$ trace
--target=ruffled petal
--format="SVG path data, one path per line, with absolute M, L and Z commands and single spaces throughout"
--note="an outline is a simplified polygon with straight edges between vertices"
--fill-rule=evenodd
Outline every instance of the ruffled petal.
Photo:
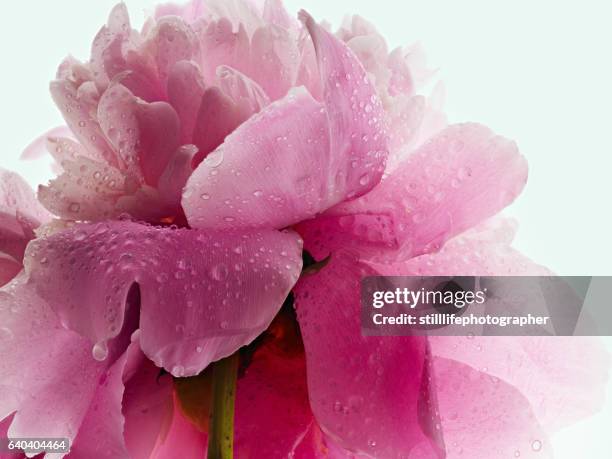
M 21 270 L 22 268 L 21 262 L 17 261 L 12 257 L 0 251 L 0 287 L 4 285 L 14 278 Z
M 397 259 L 407 259 L 425 253 L 435 252 L 449 239 L 495 214 L 514 200 L 523 188 L 527 178 L 527 164 L 513 142 L 495 135 L 486 127 L 476 124 L 452 125 L 433 138 L 408 157 L 403 164 L 371 192 L 359 199 L 338 206 L 319 219 L 304 223 L 299 229 L 305 240 L 306 248 L 317 258 L 325 257 L 332 251 L 342 247 L 356 247 L 368 259 L 386 258 L 391 251 Z
M 280 307 L 301 271 L 301 242 L 295 233 L 271 231 L 239 233 L 233 231 L 209 232 L 156 228 L 129 222 L 116 222 L 88 225 L 79 225 L 30 244 L 26 269 L 30 276 L 30 282 L 58 313 L 68 327 L 87 337 L 94 343 L 94 354 L 101 359 L 106 358 L 107 341 L 116 337 L 124 322 L 127 295 L 136 283 L 141 293 L 140 324 L 142 349 L 149 358 L 177 376 L 197 374 L 212 361 L 225 357 L 252 340 L 266 328 Z
M 360 279 L 377 273 L 346 253 L 339 253 L 334 256 L 326 267 L 317 274 L 303 277 L 296 287 L 296 309 L 306 352 L 309 397 L 313 412 L 323 432 L 340 448 L 372 457 L 396 457 L 402 454 L 407 455 L 414 449 L 424 452 L 428 458 L 444 457 L 439 433 L 435 428 L 435 409 L 432 393 L 427 342 L 425 337 L 386 337 L 363 336 L 360 327 Z
M 70 135 L 70 130 L 65 126 L 59 126 L 44 133 L 33 141 L 25 148 L 20 157 L 21 160 L 30 160 L 37 159 L 43 156 L 47 153 L 47 143 L 49 138 L 65 137 Z

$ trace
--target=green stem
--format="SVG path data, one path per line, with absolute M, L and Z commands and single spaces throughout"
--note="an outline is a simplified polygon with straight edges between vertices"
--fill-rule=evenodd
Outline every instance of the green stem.
M 236 351 L 236 353 L 213 364 L 212 373 L 213 384 L 212 387 L 212 399 L 209 430 L 207 459 L 233 459 L 234 416 L 235 394 L 238 365 L 239 363 L 239 355 Z

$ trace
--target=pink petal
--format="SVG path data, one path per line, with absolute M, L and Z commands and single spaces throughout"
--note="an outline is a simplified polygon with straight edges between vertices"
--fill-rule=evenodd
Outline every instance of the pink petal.
M 84 338 L 62 327 L 53 311 L 23 283 L 23 278 L 17 278 L 0 292 L 0 311 L 2 327 L 0 331 L 0 352 L 3 357 L 0 361 L 0 379 L 2 386 L 0 401 L 0 420 L 16 410 L 9 432 L 9 437 L 65 437 L 74 440 L 81 423 L 87 412 L 98 385 L 98 381 L 105 367 L 91 358 L 91 346 Z
M 21 263 L 26 244 L 34 237 L 34 229 L 50 220 L 51 216 L 39 203 L 29 185 L 17 174 L 4 169 L 0 168 L 0 251 L 11 257 L 15 261 Z M 10 272 L 9 261 L 5 257 L 3 264 Z
M 180 120 L 181 128 L 181 143 L 185 144 L 189 144 L 193 143 L 193 136 L 196 119 L 200 106 L 205 87 L 199 67 L 194 62 L 188 61 L 179 61 L 171 69 L 168 79 L 168 100 L 175 110 Z
M 255 82 L 248 77 L 237 70 L 227 66 L 219 66 L 217 70 L 218 87 L 241 108 L 241 110 L 249 116 L 258 112 L 270 103 L 270 100 L 263 89 Z
M 16 260 L 12 257 L 0 251 L 0 287 L 6 284 L 11 280 L 21 271 L 22 267 L 21 262 Z
M 221 90 L 217 87 L 211 87 L 206 90 L 202 97 L 193 136 L 193 143 L 198 146 L 199 152 L 195 160 L 196 164 L 200 163 L 202 159 L 215 149 L 222 144 L 226 137 L 252 114 L 245 111 Z
M 190 25 L 180 18 L 175 16 L 166 16 L 159 19 L 153 30 L 152 30 L 145 46 L 150 54 L 154 57 L 158 71 L 158 76 L 161 81 L 162 86 L 166 86 L 170 72 L 176 63 L 185 60 L 192 60 L 198 62 L 200 59 L 200 51 L 199 42 L 195 34 Z
M 202 64 L 202 69 L 204 80 L 208 85 L 213 84 L 216 78 L 216 74 L 218 66 L 225 65 L 247 73 L 250 68 L 250 40 L 242 22 L 235 33 L 229 19 L 225 18 L 221 18 L 208 24 L 200 37 L 202 50 L 202 55 L 207 57 Z
M 25 148 L 20 157 L 23 160 L 30 160 L 37 159 L 45 155 L 47 152 L 46 146 L 49 138 L 60 137 L 64 137 L 70 135 L 69 129 L 65 126 L 59 126 L 48 131 L 34 140 Z
M 373 259 L 384 257 L 391 250 L 399 260 L 438 250 L 447 240 L 495 214 L 513 201 L 523 188 L 527 177 L 527 163 L 518 152 L 514 143 L 494 134 L 484 126 L 473 124 L 451 126 L 429 141 L 415 152 L 375 189 L 360 199 L 338 206 L 321 219 L 306 223 L 298 229 L 305 239 L 307 249 L 317 258 L 325 257 L 328 253 L 341 247 L 358 247 L 364 256 Z
M 160 435 L 164 433 L 171 414 L 173 388 L 172 379 L 168 376 L 161 376 L 158 368 L 144 356 L 135 341 L 128 349 L 126 362 L 123 372 L 123 383 L 125 387 L 121 408 L 121 412 L 125 418 L 124 431 L 125 444 L 131 459 L 145 459 L 149 458 Z
M 493 457 L 544 458 L 553 458 L 552 449 L 543 430 L 533 412 L 529 401 L 515 388 L 493 376 L 461 363 L 441 358 L 435 358 L 433 368 L 441 420 L 440 427 L 443 433 L 448 458 L 468 457 L 472 459 L 489 459 Z M 430 456 L 417 454 L 415 457 L 425 459 Z
M 155 186 L 172 155 L 179 146 L 180 122 L 177 115 L 172 106 L 165 102 L 145 103 L 134 97 L 128 89 L 119 84 L 114 84 L 107 89 L 102 96 L 98 108 L 98 117 L 105 134 L 119 154 L 122 160 L 133 173 L 141 171 L 147 184 Z
M 106 140 L 98 122 L 92 115 L 96 109 L 94 105 L 83 97 L 77 94 L 77 87 L 71 82 L 67 80 L 56 80 L 50 83 L 50 88 L 51 94 L 55 102 L 69 127 L 79 141 L 88 151 L 92 155 L 97 159 L 116 167 L 119 163 L 114 151 Z
M 293 24 L 293 20 L 289 14 L 286 10 L 283 4 L 282 0 L 265 0 L 263 12 L 263 19 L 267 22 L 283 28 L 287 29 L 291 28 Z
M 158 438 L 150 457 L 147 459 L 173 459 L 177 458 L 186 459 L 200 459 L 206 454 L 207 444 L 207 434 L 199 431 L 194 424 L 190 422 L 182 412 L 178 401 L 175 395 L 173 405 L 171 423 L 167 432 L 165 432 Z
M 493 379 L 501 379 L 521 392 L 530 403 L 539 422 L 548 429 L 558 429 L 595 412 L 604 401 L 610 358 L 599 339 L 587 337 L 449 337 L 438 336 L 429 338 L 434 355 L 459 361 L 477 369 L 484 369 Z M 442 276 L 458 274 L 479 276 L 494 275 L 531 276 L 551 275 L 550 271 L 532 262 L 526 257 L 510 247 L 516 228 L 511 222 L 503 220 L 493 220 L 477 227 L 449 241 L 438 253 L 421 256 L 403 263 L 377 264 L 376 269 L 384 275 L 409 275 Z
M 322 106 L 302 89 L 292 93 L 284 99 L 273 103 L 247 121 L 231 134 L 221 146 L 207 157 L 188 180 L 182 204 L 190 223 L 194 227 L 226 228 L 238 226 L 247 227 L 272 227 L 281 228 L 313 215 L 335 202 L 339 198 L 327 185 L 338 172 L 328 155 L 327 122 Z
M 90 225 L 79 225 L 30 244 L 26 270 L 30 276 L 30 281 L 41 295 L 48 300 L 68 327 L 89 338 L 99 351 L 103 351 L 107 341 L 117 336 L 124 321 L 126 296 L 135 282 L 141 293 L 140 329 L 142 349 L 158 366 L 162 366 L 177 376 L 197 374 L 212 361 L 225 357 L 252 340 L 266 328 L 280 307 L 301 270 L 301 243 L 295 234 L 272 231 L 241 233 L 226 231 L 217 233 L 157 228 L 129 222 L 116 222 Z M 98 352 L 101 359 L 105 357 L 104 352 Z
M 294 37 L 290 31 L 274 25 L 267 25 L 257 29 L 251 39 L 250 55 L 251 61 L 251 67 L 248 73 L 265 91 L 271 100 L 277 100 L 285 96 L 294 85 L 297 78 L 299 67 L 299 51 Z
M 309 31 L 314 44 L 318 60 L 320 74 L 324 89 L 324 98 L 330 126 L 330 148 L 337 158 L 350 158 L 352 168 L 345 171 L 346 175 L 342 179 L 348 191 L 347 198 L 358 196 L 367 192 L 378 183 L 382 175 L 388 153 L 384 110 L 375 89 L 371 84 L 362 65 L 352 51 L 343 43 L 317 24 L 306 12 L 302 11 L 299 16 Z
M 322 430 L 338 447 L 373 457 L 395 457 L 402 454 L 407 455 L 415 448 L 427 452 L 427 458 L 443 457 L 438 432 L 434 430 L 435 417 L 429 377 L 427 341 L 422 337 L 376 337 L 362 336 L 360 325 L 360 278 L 377 273 L 348 254 L 340 253 L 332 257 L 328 265 L 317 274 L 303 277 L 296 287 L 296 308 L 306 352 L 309 398 L 313 412 Z

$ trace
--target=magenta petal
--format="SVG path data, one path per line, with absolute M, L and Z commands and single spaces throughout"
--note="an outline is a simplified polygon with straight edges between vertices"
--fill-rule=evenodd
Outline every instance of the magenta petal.
M 30 280 L 42 297 L 48 300 L 68 327 L 87 337 L 95 344 L 94 354 L 103 359 L 106 342 L 117 335 L 123 324 L 127 294 L 135 283 L 139 286 L 141 302 L 140 320 L 141 346 L 147 356 L 177 376 L 197 374 L 212 361 L 227 356 L 259 335 L 268 325 L 279 309 L 301 271 L 301 242 L 295 233 L 269 230 L 240 233 L 234 231 L 210 232 L 156 228 L 129 222 L 116 222 L 90 225 L 79 225 L 30 244 L 26 267 Z
M 448 127 L 409 156 L 391 175 L 365 196 L 332 209 L 321 221 L 306 222 L 299 230 L 304 237 L 307 249 L 320 257 L 339 247 L 358 247 L 366 257 L 374 259 L 386 256 L 391 250 L 399 260 L 438 250 L 449 239 L 495 214 L 513 201 L 521 191 L 527 179 L 527 165 L 514 143 L 502 137 L 494 135 L 488 128 L 475 124 L 463 124 Z
M 362 336 L 360 325 L 360 278 L 377 273 L 347 254 L 339 253 L 334 255 L 327 266 L 317 274 L 303 277 L 296 287 L 296 308 L 306 351 L 308 386 L 311 407 L 322 430 L 339 447 L 371 457 L 397 457 L 402 454 L 406 455 L 415 448 L 427 452 L 429 458 L 442 458 L 443 454 L 434 429 L 435 418 L 428 377 L 427 340 L 422 337 L 374 337 Z
M 201 163 L 190 178 L 184 191 L 182 204 L 191 226 L 201 228 L 264 227 L 282 228 L 309 217 L 337 202 L 340 198 L 329 185 L 334 183 L 334 176 L 349 167 L 341 158 L 337 163 L 329 157 L 327 123 L 323 107 L 303 89 L 296 90 L 283 99 L 273 103 L 244 123 L 229 136 L 224 143 Z
M 343 43 L 316 23 L 306 12 L 302 11 L 299 16 L 309 31 L 316 50 L 320 74 L 324 89 L 324 98 L 330 124 L 330 149 L 337 158 L 350 157 L 352 168 L 345 171 L 346 175 L 336 178 L 342 181 L 349 192 L 347 197 L 358 196 L 368 191 L 378 183 L 383 174 L 388 153 L 384 108 L 362 65 L 352 51 Z
M 235 417 L 235 457 L 260 458 L 293 457 L 297 446 L 315 421 L 309 406 L 306 379 L 306 369 L 304 355 L 301 350 L 287 350 L 281 346 L 266 343 L 256 351 L 243 376 L 238 379 L 236 394 Z M 266 417 L 266 422 L 261 422 L 262 412 Z

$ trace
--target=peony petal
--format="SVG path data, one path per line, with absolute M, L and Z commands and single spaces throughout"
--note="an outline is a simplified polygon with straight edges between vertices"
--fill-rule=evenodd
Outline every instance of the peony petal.
M 70 135 L 70 130 L 65 126 L 59 126 L 48 131 L 34 140 L 25 148 L 20 157 L 21 160 L 30 160 L 37 159 L 43 156 L 47 153 L 47 143 L 49 138 L 64 137 Z
M 0 379 L 2 387 L 0 401 L 0 419 L 16 411 L 9 430 L 9 437 L 66 437 L 73 440 L 96 392 L 99 378 L 104 372 L 104 366 L 91 358 L 91 347 L 85 339 L 61 326 L 56 316 L 44 301 L 38 297 L 24 283 L 23 277 L 19 277 L 0 291 L 0 353 L 3 357 L 0 361 Z
M 173 459 L 177 458 L 186 459 L 200 459 L 206 454 L 207 444 L 207 433 L 199 431 L 195 425 L 190 422 L 182 412 L 176 395 L 173 402 L 172 416 L 168 430 L 159 437 L 150 456 L 146 459 Z
M 248 75 L 263 88 L 271 100 L 277 100 L 285 96 L 294 85 L 297 79 L 299 68 L 299 50 L 294 37 L 287 29 L 273 25 L 267 25 L 256 30 L 251 39 L 250 55 L 251 61 L 251 67 Z
M 285 99 L 273 103 L 252 117 L 229 136 L 221 146 L 207 157 L 190 178 L 183 195 L 183 207 L 192 227 L 224 228 L 237 227 L 271 227 L 282 228 L 309 217 L 337 202 L 345 189 L 333 189 L 334 177 L 341 173 L 337 168 L 351 167 L 346 164 L 335 164 L 328 154 L 327 121 L 321 105 L 302 89 L 291 93 Z
M 259 346 L 247 366 L 243 376 L 239 377 L 237 384 L 235 412 L 235 457 L 261 458 L 294 457 L 296 446 L 302 440 L 313 421 L 313 416 L 308 403 L 308 397 L 304 351 L 293 314 L 289 313 L 289 308 L 284 308 L 275 319 L 265 334 L 260 339 Z M 261 414 L 266 412 L 266 423 L 261 422 Z
M 250 40 L 242 22 L 235 33 L 232 27 L 232 24 L 229 19 L 224 17 L 208 24 L 200 36 L 202 51 L 202 55 L 207 57 L 202 64 L 202 69 L 204 80 L 208 85 L 212 85 L 216 79 L 217 67 L 225 65 L 247 73 L 250 68 Z
M 22 267 L 21 262 L 16 260 L 12 257 L 0 251 L 0 287 L 6 284 L 10 281 L 21 271 Z
M 286 29 L 290 29 L 294 25 L 293 22 L 294 21 L 284 7 L 282 0 L 265 0 L 263 11 L 263 17 L 264 21 Z
M 54 308 L 68 327 L 89 338 L 100 359 L 105 358 L 106 341 L 116 337 L 124 322 L 126 298 L 135 283 L 141 291 L 140 340 L 142 349 L 148 357 L 177 376 L 197 374 L 212 361 L 225 357 L 260 334 L 268 325 L 280 307 L 301 270 L 301 243 L 295 234 L 270 231 L 244 233 L 162 229 L 129 222 L 117 222 L 89 225 L 79 225 L 30 244 L 26 269 L 35 288 Z M 54 282 L 59 276 L 63 282 Z
M 223 143 L 224 139 L 251 115 L 229 97 L 220 89 L 216 87 L 211 87 L 206 90 L 202 97 L 193 136 L 193 143 L 198 146 L 199 152 L 195 159 L 195 163 L 198 164 L 211 152 Z
M 200 53 L 199 42 L 194 32 L 188 23 L 179 17 L 173 16 L 167 16 L 159 18 L 147 41 L 144 46 L 154 58 L 157 66 L 158 76 L 161 81 L 162 86 L 166 86 L 171 71 L 175 64 L 184 60 L 188 61 L 192 60 L 196 62 L 200 62 Z
M 125 387 L 122 403 L 120 407 L 125 420 L 124 429 L 125 443 L 131 459 L 149 459 L 158 437 L 163 434 L 168 425 L 173 403 L 172 399 L 173 389 L 172 378 L 166 375 L 160 376 L 159 368 L 146 358 L 139 349 L 137 340 L 128 347 L 126 363 L 123 372 L 123 383 Z
M 88 151 L 93 156 L 98 160 L 105 162 L 115 167 L 119 164 L 117 156 L 107 141 L 95 116 L 95 106 L 84 96 L 78 96 L 76 85 L 67 80 L 55 80 L 50 83 L 50 89 L 52 97 L 63 116 L 70 129 L 78 140 Z
M 472 459 L 509 458 L 515 457 L 536 459 L 553 457 L 551 446 L 531 408 L 529 401 L 518 391 L 510 385 L 489 374 L 455 361 L 441 358 L 434 358 L 434 370 L 441 421 L 448 458 L 468 457 Z M 415 457 L 425 459 L 430 456 L 424 455 Z
M 495 135 L 487 128 L 476 124 L 451 126 L 410 155 L 395 172 L 367 195 L 357 200 L 342 204 L 331 210 L 324 218 L 303 224 L 299 230 L 305 239 L 306 247 L 315 258 L 321 258 L 341 247 L 356 247 L 366 257 L 372 259 L 385 258 L 390 251 L 394 252 L 397 259 L 407 259 L 424 253 L 435 252 L 449 239 L 493 215 L 513 201 L 523 188 L 527 177 L 527 162 L 518 152 L 514 143 Z
M 163 102 L 146 103 L 134 97 L 128 89 L 119 84 L 114 84 L 107 89 L 101 97 L 98 109 L 98 117 L 105 134 L 117 151 L 128 170 L 135 174 L 141 172 L 147 184 L 155 186 L 172 155 L 179 146 L 180 122 L 176 113 L 170 104 Z
M 422 337 L 383 337 L 363 336 L 360 327 L 360 279 L 377 273 L 346 253 L 337 253 L 327 266 L 317 274 L 303 277 L 295 288 L 297 313 L 306 352 L 309 398 L 313 412 L 322 430 L 339 447 L 371 457 L 395 457 L 408 454 L 415 448 L 428 453 L 427 458 L 444 458 L 439 432 L 434 429 L 435 417 L 429 377 L 427 340 Z
M 34 237 L 34 229 L 50 220 L 51 216 L 39 203 L 28 183 L 17 174 L 4 169 L 0 168 L 0 251 L 11 257 L 14 261 L 21 262 L 25 248 L 29 240 Z M 3 264 L 8 268 L 9 261 L 5 258 Z
M 388 152 L 384 110 L 375 89 L 370 82 L 362 65 L 352 51 L 343 43 L 317 24 L 311 16 L 302 10 L 300 17 L 309 31 L 316 50 L 320 74 L 324 89 L 324 98 L 330 125 L 330 149 L 341 162 L 350 157 L 352 168 L 346 171 L 346 176 L 342 177 L 348 192 L 347 197 L 359 196 L 373 188 L 381 180 Z
M 193 143 L 193 135 L 196 124 L 196 119 L 200 106 L 203 93 L 204 94 L 205 86 L 198 65 L 191 61 L 178 61 L 172 68 L 169 74 L 168 81 L 168 100 L 175 110 L 180 120 L 181 126 L 181 143 L 185 144 L 189 144 Z
M 598 338 L 585 337 L 453 337 L 437 336 L 429 338 L 434 355 L 455 360 L 479 369 L 484 369 L 493 379 L 501 379 L 520 391 L 530 403 L 539 422 L 548 429 L 558 429 L 593 413 L 600 407 L 604 397 L 610 358 Z M 549 270 L 532 262 L 526 257 L 510 247 L 516 228 L 510 220 L 495 219 L 479 226 L 447 242 L 440 252 L 421 256 L 403 263 L 377 264 L 376 269 L 384 275 L 396 275 L 443 276 L 460 274 L 470 276 L 508 275 L 515 276 L 546 276 L 552 274 Z
M 237 70 L 227 66 L 221 66 L 217 68 L 217 75 L 219 88 L 237 105 L 241 108 L 244 113 L 248 113 L 248 116 L 258 112 L 270 103 L 270 100 L 263 89 L 255 82 L 248 77 Z

